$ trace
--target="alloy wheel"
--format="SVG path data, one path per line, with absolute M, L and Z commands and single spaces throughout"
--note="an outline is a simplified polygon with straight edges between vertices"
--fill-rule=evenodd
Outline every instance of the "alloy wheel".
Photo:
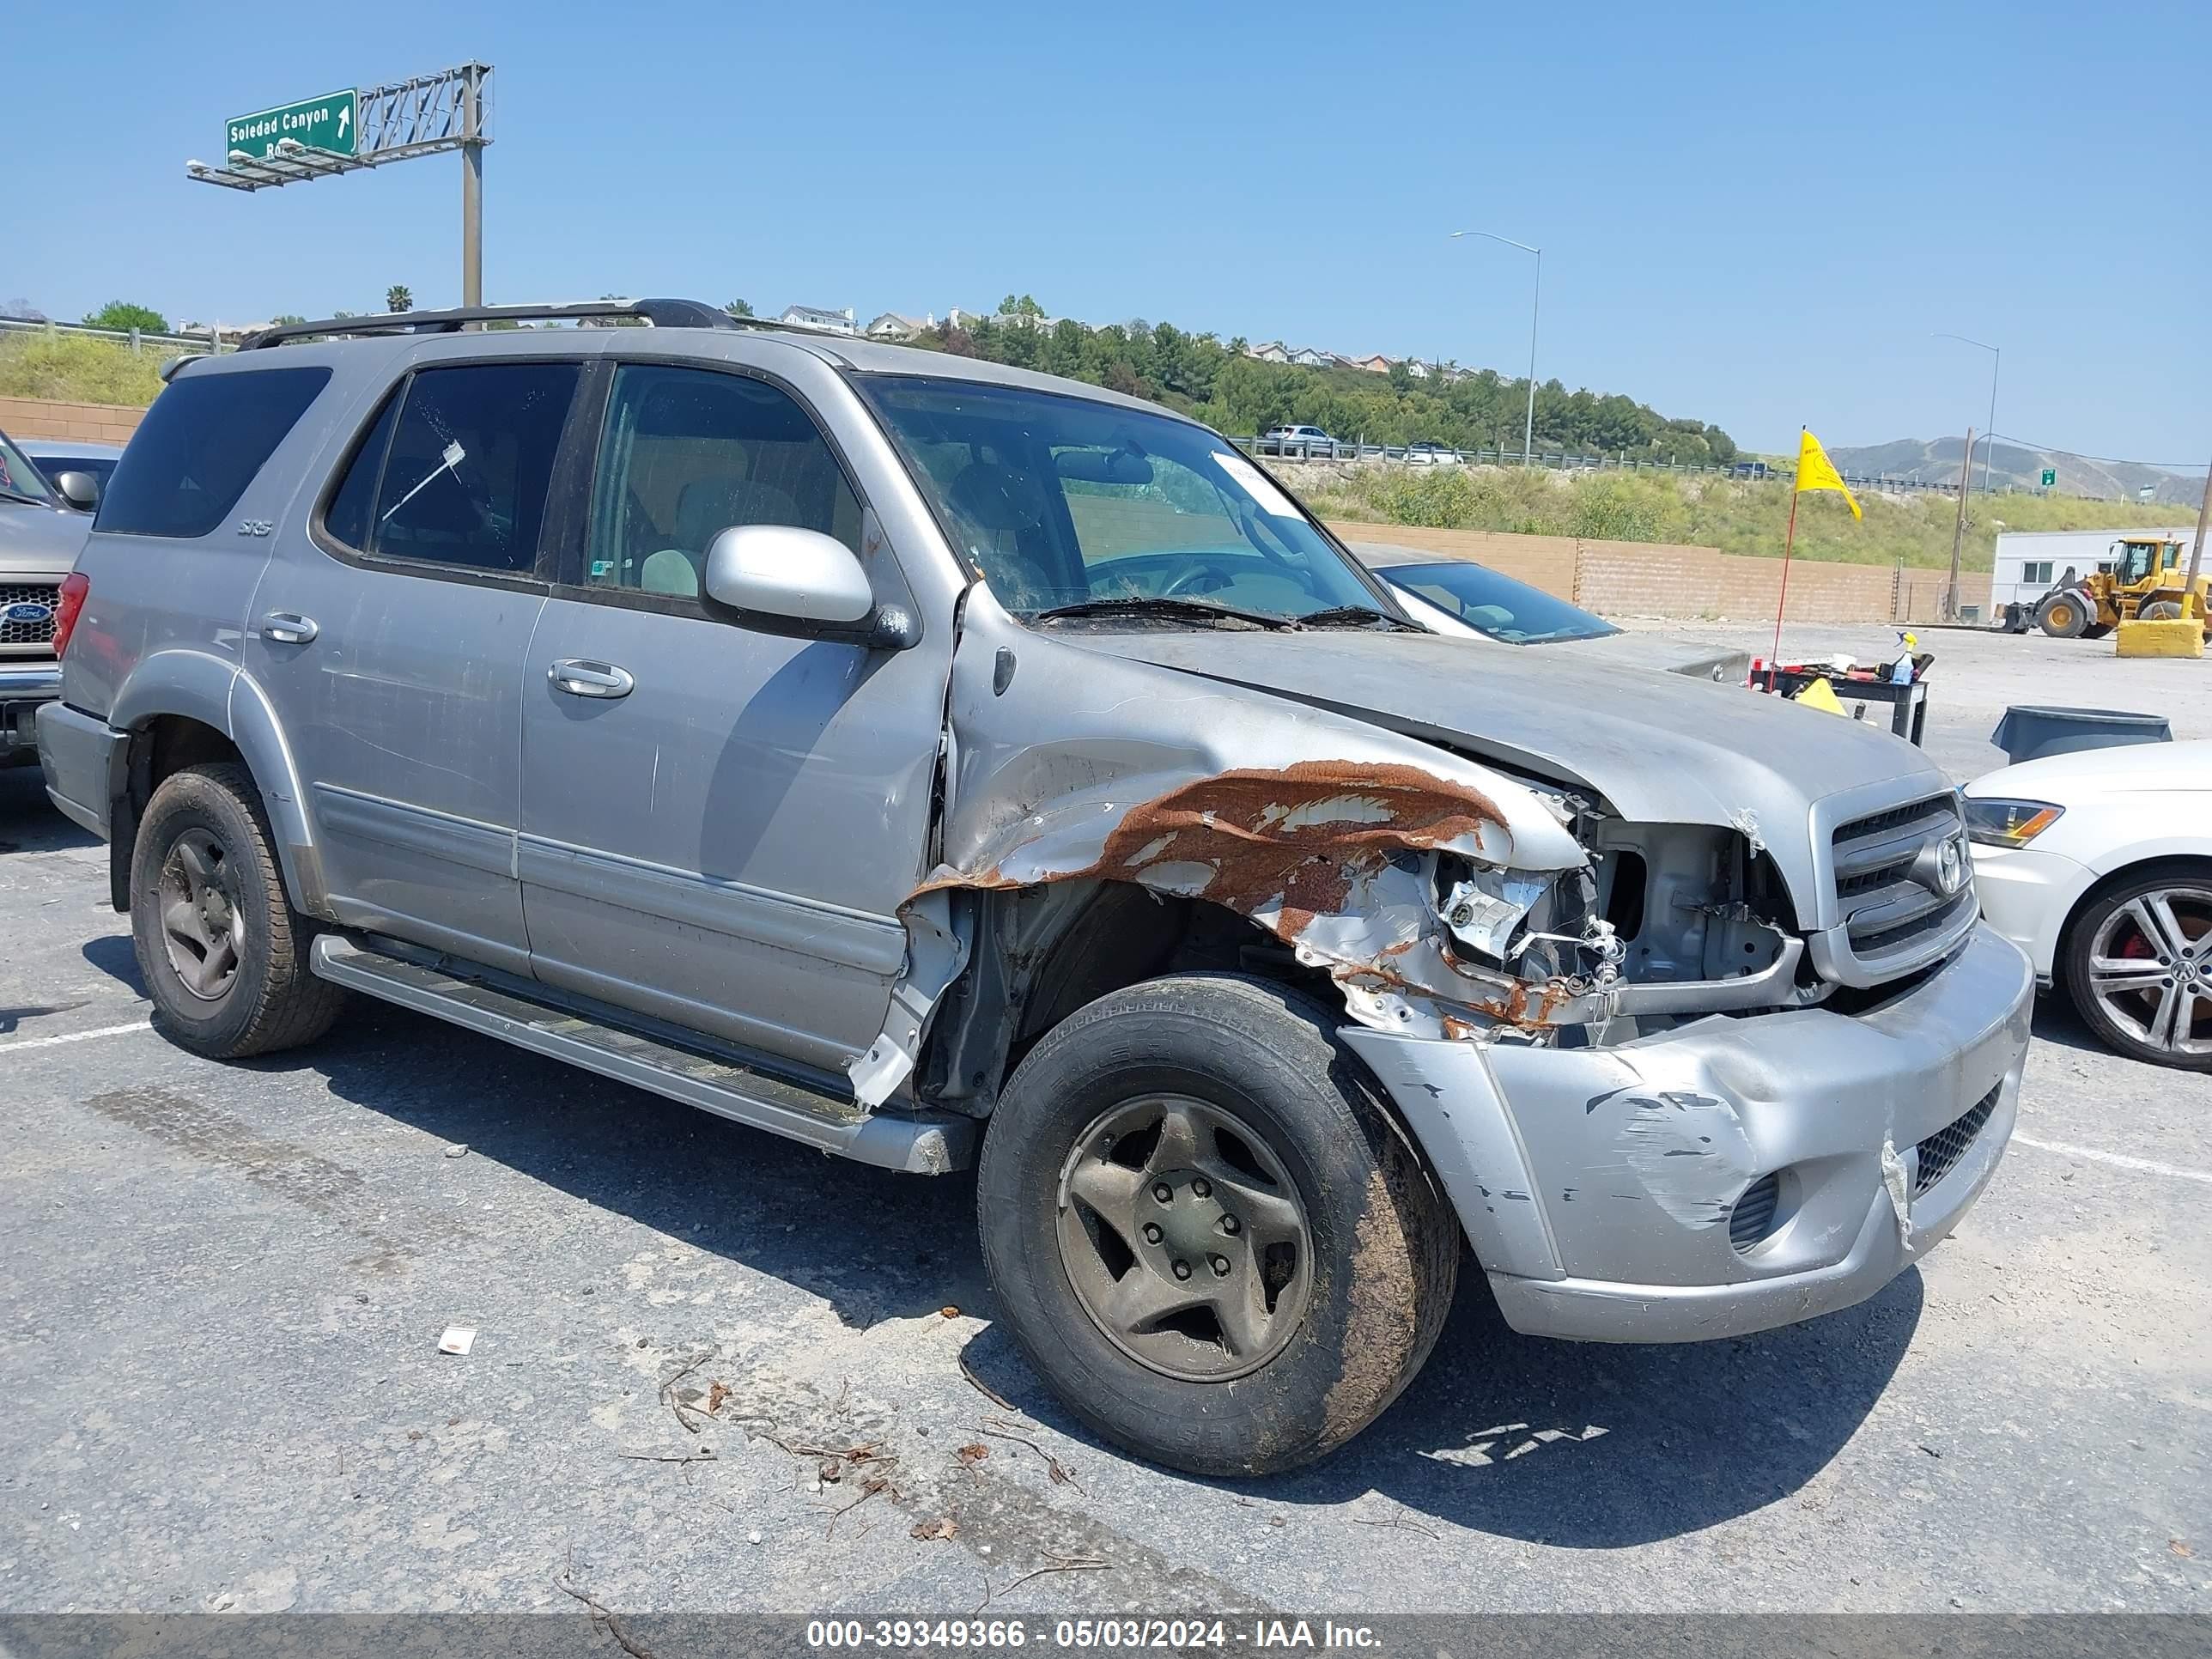
M 169 963 L 185 989 L 202 1000 L 220 1000 L 235 980 L 242 953 L 245 924 L 239 903 L 234 871 L 220 842 L 207 830 L 194 828 L 184 830 L 173 843 L 161 867 L 159 888 L 161 927 Z
M 2100 926 L 2091 941 L 2087 960 L 2088 988 L 2101 1010 L 2118 1027 L 2146 1046 L 2179 1055 L 2212 1054 L 2212 886 L 2182 884 L 2142 893 L 2117 908 Z
M 1079 1301 L 1103 1334 L 1127 1356 L 1156 1371 L 1182 1381 L 1214 1382 L 1249 1374 L 1276 1357 L 1294 1336 L 1311 1297 L 1313 1248 L 1305 1211 L 1287 1171 L 1259 1134 L 1226 1111 L 1186 1096 L 1148 1096 L 1124 1102 L 1097 1117 L 1077 1140 L 1061 1170 L 1057 1233 L 1062 1262 Z

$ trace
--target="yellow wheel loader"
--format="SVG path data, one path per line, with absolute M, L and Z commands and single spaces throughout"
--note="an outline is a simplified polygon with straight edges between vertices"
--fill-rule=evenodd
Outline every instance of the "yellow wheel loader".
M 2110 557 L 2096 570 L 2086 575 L 2069 574 L 2041 599 L 2033 622 L 2048 635 L 2064 638 L 2099 638 L 2109 634 L 2121 621 L 2174 619 L 2188 616 L 2206 619 L 2208 588 L 2212 588 L 2212 573 L 2200 574 L 2192 589 L 2185 581 L 2183 543 L 2176 538 L 2147 535 L 2118 537 L 2112 544 Z

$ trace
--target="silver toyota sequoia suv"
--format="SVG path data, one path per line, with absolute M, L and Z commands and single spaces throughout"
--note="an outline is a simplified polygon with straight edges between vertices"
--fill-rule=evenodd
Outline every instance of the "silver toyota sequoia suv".
M 864 1163 L 935 1176 L 974 1164 L 982 1249 L 1007 1328 L 1073 1414 L 1139 1455 L 1209 1474 L 1285 1470 L 1348 1441 L 1400 1393 L 1429 1354 L 1469 1255 L 1514 1329 L 1559 1338 L 1659 1343 L 1753 1333 L 1865 1299 L 1949 1232 L 1990 1177 L 2013 1127 L 2033 979 L 2022 955 L 1980 924 L 1955 793 L 1917 750 L 1875 729 L 1735 689 L 1426 633 L 1267 472 L 1208 428 L 1141 400 L 961 357 L 752 325 L 684 301 L 431 313 L 288 326 L 176 373 L 131 441 L 64 597 L 62 699 L 38 711 L 37 742 L 57 805 L 110 841 L 112 883 L 164 1030 L 198 1054 L 237 1058 L 313 1040 L 362 993 Z

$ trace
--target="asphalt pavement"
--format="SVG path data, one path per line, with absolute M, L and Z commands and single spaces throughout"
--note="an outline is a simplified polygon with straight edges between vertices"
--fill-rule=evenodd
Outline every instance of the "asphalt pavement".
M 2108 1055 L 2060 1006 L 2040 1008 L 2014 1147 L 1960 1233 L 1865 1305 L 1753 1339 L 1667 1347 L 1567 1346 L 1510 1334 L 1474 1272 L 1427 1370 L 1378 1425 L 1319 1468 L 1263 1482 L 1204 1481 L 1145 1467 L 1091 1438 L 1042 1388 L 996 1327 L 973 1235 L 971 1179 L 900 1176 L 842 1163 L 417 1017 L 362 1002 L 316 1048 L 241 1066 L 198 1060 L 150 1028 L 125 921 L 106 905 L 106 850 L 49 810 L 29 770 L 0 785 L 0 1611 L 537 1609 L 585 1616 L 566 1584 L 616 1609 L 991 1611 L 2212 1610 L 2212 1082 Z M 2203 665 L 2171 665 L 2106 696 L 2091 666 L 2033 640 L 1936 644 L 1945 671 L 1931 751 L 1967 766 L 1995 684 L 1966 695 L 1973 653 L 2000 643 L 2042 702 L 2203 696 Z M 439 1352 L 453 1328 L 475 1333 L 465 1354 Z

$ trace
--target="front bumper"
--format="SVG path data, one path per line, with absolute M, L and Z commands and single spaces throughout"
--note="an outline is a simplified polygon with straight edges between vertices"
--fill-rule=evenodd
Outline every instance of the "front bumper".
M 1972 848 L 1976 891 L 1985 921 L 2027 954 L 2042 984 L 2050 985 L 2054 976 L 2059 933 L 2075 902 L 2097 879 L 2095 872 L 2070 857 L 2032 848 L 1994 848 L 1978 844 Z
M 1428 1154 L 1510 1325 L 1522 1333 L 1597 1340 L 1674 1341 L 1741 1334 L 1810 1317 L 1864 1300 L 1950 1232 L 1995 1170 L 2012 1129 L 2036 983 L 2030 963 L 1994 930 L 1978 925 L 1957 953 L 1898 995 L 1856 1016 L 1814 1007 L 1739 1018 L 1713 1017 L 1614 1048 L 1573 1049 L 1417 1039 L 1356 1027 L 1342 1034 L 1374 1070 Z M 1772 1222 L 1744 1249 L 1730 1238 L 1735 1203 L 1771 1175 L 1778 1188 Z
M 58 663 L 54 661 L 21 663 L 0 660 L 0 757 L 10 758 L 35 748 L 34 719 L 37 708 L 59 698 L 62 675 Z

